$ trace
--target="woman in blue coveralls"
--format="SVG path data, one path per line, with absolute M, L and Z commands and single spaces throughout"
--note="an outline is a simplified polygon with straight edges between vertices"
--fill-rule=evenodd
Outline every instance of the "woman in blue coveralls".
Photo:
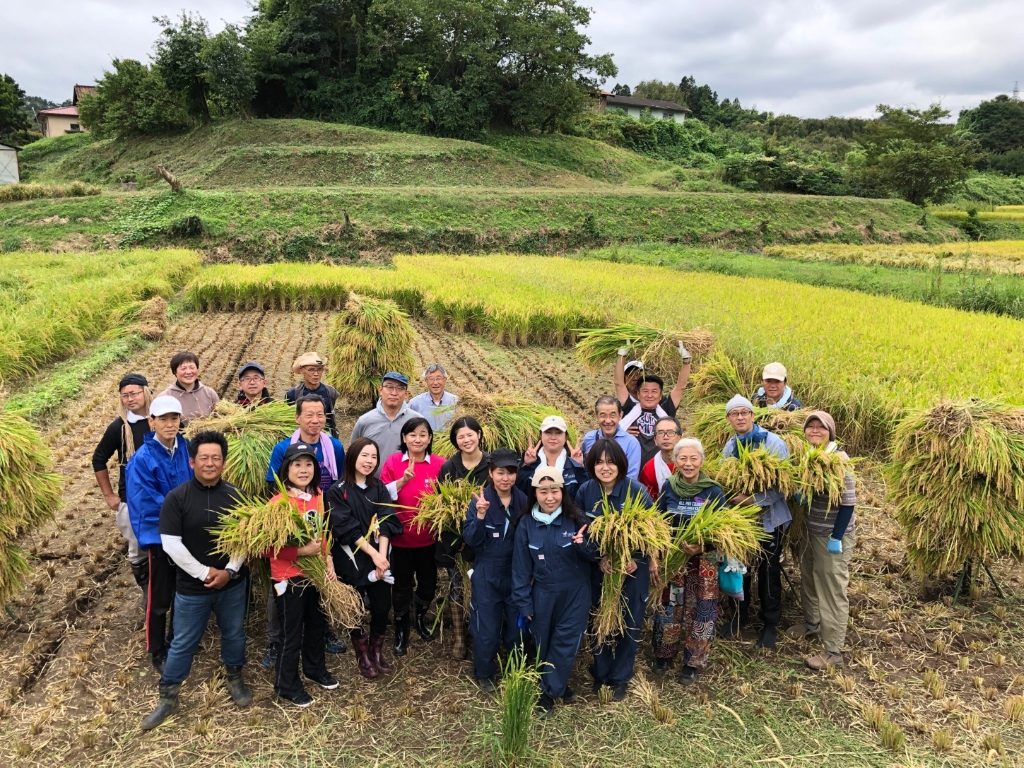
M 515 643 L 517 634 L 517 614 L 511 600 L 511 573 L 514 524 L 527 508 L 527 498 L 515 485 L 520 462 L 518 454 L 508 449 L 497 449 L 487 456 L 489 480 L 482 492 L 473 495 L 463 528 L 463 536 L 466 543 L 475 553 L 471 584 L 470 620 L 472 631 L 474 679 L 483 692 L 496 691 L 497 655 L 502 639 L 509 650 Z
M 645 606 L 649 591 L 651 563 L 646 556 L 638 552 L 630 563 L 623 586 L 622 599 L 626 632 L 595 649 L 592 670 L 594 693 L 598 692 L 603 684 L 613 688 L 612 700 L 624 700 L 628 684 L 634 673 L 635 660 L 644 622 Z M 586 457 L 586 469 L 590 478 L 581 485 L 577 494 L 577 506 L 591 520 L 602 514 L 604 500 L 615 510 L 621 511 L 628 497 L 639 497 L 649 506 L 655 506 L 647 490 L 637 480 L 627 477 L 628 461 L 625 453 L 616 441 L 600 438 L 592 446 Z M 603 574 L 609 572 L 610 565 L 607 559 L 602 557 L 598 567 L 592 568 L 592 602 L 599 599 Z
M 553 711 L 556 698 L 570 704 L 576 697 L 568 682 L 588 620 L 591 607 L 591 565 L 597 554 L 584 541 L 586 522 L 564 490 L 564 479 L 561 469 L 551 466 L 539 466 L 534 473 L 531 482 L 534 501 L 516 527 L 512 572 L 513 602 L 519 614 L 528 620 L 541 667 L 541 695 L 537 704 L 538 714 L 544 718 Z

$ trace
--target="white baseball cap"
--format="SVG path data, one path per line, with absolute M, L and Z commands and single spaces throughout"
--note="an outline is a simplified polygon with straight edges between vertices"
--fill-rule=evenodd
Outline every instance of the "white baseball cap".
M 149 415 L 152 417 L 157 417 L 169 414 L 181 414 L 183 410 L 179 401 L 172 396 L 166 395 L 156 397 L 152 402 Z
M 779 362 L 772 362 L 765 366 L 762 373 L 762 380 L 768 380 L 787 381 L 787 371 L 784 365 Z
M 544 432 L 550 429 L 556 429 L 564 433 L 567 433 L 567 425 L 565 421 L 561 416 L 555 415 L 550 415 L 544 418 L 540 426 L 540 431 Z

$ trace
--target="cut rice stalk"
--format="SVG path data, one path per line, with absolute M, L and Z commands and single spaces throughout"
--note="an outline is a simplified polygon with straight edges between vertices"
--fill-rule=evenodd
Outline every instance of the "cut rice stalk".
M 749 563 L 767 536 L 761 524 L 761 509 L 755 505 L 731 506 L 716 501 L 706 503 L 682 525 L 675 529 L 670 547 L 663 563 L 662 576 L 666 581 L 678 574 L 685 566 L 689 558 L 684 549 L 684 545 L 698 545 L 705 548 L 712 547 L 715 553 L 732 558 L 742 563 Z
M 644 325 L 624 323 L 606 328 L 592 328 L 574 329 L 579 339 L 576 346 L 577 357 L 589 368 L 595 371 L 614 361 L 620 348 L 628 348 L 633 356 L 643 362 L 646 370 L 668 374 L 679 369 L 681 362 L 677 347 L 681 340 L 694 357 L 704 357 L 713 346 L 713 337 L 708 331 L 696 330 L 683 332 L 652 328 Z

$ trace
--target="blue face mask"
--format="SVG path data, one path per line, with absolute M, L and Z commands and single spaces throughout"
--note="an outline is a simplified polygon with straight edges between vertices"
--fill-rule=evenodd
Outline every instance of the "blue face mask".
M 542 512 L 537 504 L 535 504 L 531 512 L 533 519 L 542 524 L 547 525 L 551 525 L 561 515 L 562 511 L 561 505 L 550 514 Z

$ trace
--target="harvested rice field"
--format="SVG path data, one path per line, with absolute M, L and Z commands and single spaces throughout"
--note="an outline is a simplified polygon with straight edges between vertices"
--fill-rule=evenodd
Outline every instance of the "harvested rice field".
M 144 652 L 139 595 L 123 555 L 123 545 L 91 471 L 91 450 L 114 412 L 116 383 L 125 370 L 142 370 L 158 388 L 171 381 L 166 362 L 180 348 L 198 353 L 204 382 L 231 398 L 237 365 L 254 357 L 265 363 L 270 392 L 279 397 L 291 383 L 290 363 L 303 350 L 324 347 L 330 314 L 322 311 L 244 311 L 182 315 L 171 323 L 164 337 L 88 381 L 80 395 L 46 420 L 43 432 L 67 485 L 54 519 L 24 539 L 33 566 L 26 584 L 0 619 L 0 759 L 11 766 L 152 766 L 156 765 L 341 766 L 474 766 L 494 764 L 499 703 L 473 686 L 469 662 L 447 659 L 441 640 L 413 643 L 394 676 L 373 682 L 360 678 L 351 650 L 327 660 L 343 685 L 336 691 L 319 691 L 310 710 L 284 709 L 273 698 L 271 674 L 258 667 L 265 637 L 262 600 L 254 600 L 248 626 L 248 678 L 257 699 L 248 711 L 235 710 L 223 687 L 215 632 L 209 632 L 182 692 L 182 711 L 153 733 L 142 734 L 138 722 L 155 704 L 157 678 Z M 581 700 L 532 725 L 528 766 L 823 766 L 1016 765 L 1024 763 L 1024 578 L 1012 564 L 995 563 L 992 570 L 1007 598 L 980 579 L 965 598 L 919 600 L 918 585 L 904 575 L 905 554 L 876 464 L 859 466 L 858 542 L 852 565 L 850 652 L 844 670 L 810 673 L 800 661 L 811 645 L 783 638 L 774 654 L 754 652 L 750 641 L 715 641 L 708 673 L 689 689 L 651 674 L 647 631 L 636 680 L 624 702 L 605 702 L 591 694 L 583 652 L 572 680 Z M 423 320 L 414 320 L 416 366 L 439 360 L 449 367 L 453 392 L 514 393 L 557 405 L 579 426 L 589 426 L 591 401 L 609 388 L 610 370 L 589 374 L 567 349 L 505 348 L 481 337 L 448 333 Z M 789 557 L 784 627 L 798 620 L 799 571 Z M 354 404 L 342 418 L 343 441 L 363 404 Z

